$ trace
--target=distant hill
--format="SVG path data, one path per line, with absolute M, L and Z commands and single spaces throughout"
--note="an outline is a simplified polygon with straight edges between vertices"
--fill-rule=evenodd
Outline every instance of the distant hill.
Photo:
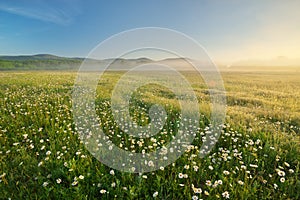
M 92 59 L 88 59 L 77 57 L 62 57 L 54 55 L 48 54 L 39 54 L 35 55 L 26 55 L 12 56 L 0 55 L 0 71 L 9 70 L 78 70 L 84 60 L 87 64 L 91 66 L 90 69 L 103 70 L 109 65 L 109 70 L 128 70 L 139 65 L 144 64 L 161 64 L 167 66 L 179 71 L 184 71 L 195 70 L 190 62 L 199 64 L 201 66 L 201 70 L 207 71 L 211 70 L 211 63 L 207 61 L 205 62 L 200 61 L 192 60 L 188 58 L 167 58 L 162 60 L 156 61 L 144 57 L 140 58 L 127 59 L 123 58 L 113 58 L 100 60 Z M 281 56 L 278 56 L 277 58 L 266 60 L 243 60 L 235 62 L 230 65 L 218 64 L 220 71 L 237 70 L 257 70 L 263 67 L 267 67 L 273 69 L 280 67 L 300 67 L 300 59 L 292 59 Z M 153 69 L 150 65 L 149 70 Z
M 75 70 L 79 68 L 81 63 L 85 59 L 81 58 L 71 58 L 61 57 L 53 55 L 47 54 L 39 54 L 35 55 L 31 55 L 9 56 L 0 56 L 0 70 Z
M 38 54 L 36 55 L 27 55 L 9 56 L 0 56 L 0 60 L 15 61 L 19 61 L 36 60 L 83 60 L 83 58 L 71 58 L 61 57 L 49 54 Z
M 109 70 L 128 70 L 139 65 L 144 64 L 151 64 L 149 63 L 157 64 L 161 64 L 169 66 L 177 70 L 191 70 L 193 69 L 187 58 L 168 58 L 163 60 L 157 61 L 152 60 L 148 58 L 139 58 L 133 59 L 117 58 L 105 59 L 101 60 L 78 58 L 74 58 L 62 57 L 54 55 L 48 54 L 39 54 L 35 55 L 31 55 L 9 56 L 0 56 L 0 70 L 63 70 L 78 70 L 83 61 L 93 69 L 100 70 L 105 68 L 109 63 Z M 149 70 L 153 69 L 150 65 Z
M 78 70 L 83 61 L 84 61 L 93 66 L 99 66 L 104 68 L 107 64 L 111 64 L 109 69 L 116 70 L 126 70 L 131 67 L 140 64 L 148 63 L 153 62 L 152 60 L 147 58 L 127 59 L 120 58 L 114 59 L 113 58 L 109 59 L 99 60 L 92 59 L 88 59 L 77 57 L 72 58 L 66 57 L 62 57 L 54 55 L 48 54 L 39 54 L 35 55 L 28 55 L 8 56 L 4 55 L 0 57 L 0 70 L 59 70 Z

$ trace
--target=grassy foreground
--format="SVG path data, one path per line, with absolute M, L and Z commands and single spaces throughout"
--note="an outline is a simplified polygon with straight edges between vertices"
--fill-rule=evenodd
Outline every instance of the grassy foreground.
M 193 143 L 183 155 L 174 163 L 155 172 L 142 174 L 121 173 L 102 164 L 91 155 L 80 141 L 73 121 L 71 95 L 76 73 L 70 72 L 0 72 L 0 198 L 9 199 L 155 199 L 300 199 L 300 139 L 300 71 L 285 71 L 269 72 L 223 72 L 224 83 L 227 91 L 227 115 L 222 134 L 213 151 L 205 158 L 198 158 L 199 149 L 203 137 L 208 129 L 210 109 L 208 104 L 209 98 L 205 85 L 195 73 L 184 72 L 197 94 L 203 116 L 199 119 L 200 128 Z M 97 112 L 101 119 L 103 127 L 112 141 L 128 151 L 150 150 L 169 142 L 165 134 L 159 134 L 151 140 L 128 137 L 115 126 L 109 111 L 109 99 L 111 90 L 122 73 L 108 72 L 99 84 L 97 99 Z M 146 123 L 149 118 L 146 111 L 152 103 L 158 102 L 166 106 L 169 116 L 177 116 L 176 101 L 167 89 L 154 86 L 140 89 L 131 106 L 144 111 L 132 110 L 132 116 L 139 123 Z M 166 123 L 161 133 L 174 134 L 177 121 L 172 118 Z M 143 144 L 141 148 L 138 144 Z

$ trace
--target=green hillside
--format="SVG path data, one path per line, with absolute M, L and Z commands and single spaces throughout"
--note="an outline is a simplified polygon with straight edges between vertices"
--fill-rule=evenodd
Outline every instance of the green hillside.
M 78 69 L 83 59 L 81 58 L 67 58 L 46 54 L 38 54 L 38 55 L 16 56 L 0 56 L 0 70 L 52 70 L 56 70 L 58 69 L 63 70 Z

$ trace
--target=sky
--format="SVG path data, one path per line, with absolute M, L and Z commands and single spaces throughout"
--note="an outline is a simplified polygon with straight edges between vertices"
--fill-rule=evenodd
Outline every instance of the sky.
M 287 58 L 292 59 L 300 58 L 300 1 L 296 0 L 283 1 L 277 0 L 253 0 L 249 1 L 243 0 L 230 0 L 226 1 L 210 0 L 192 0 L 188 1 L 170 0 L 154 0 L 150 1 L 140 0 L 121 1 L 83 0 L 2 0 L 0 4 L 0 55 L 24 55 L 44 53 L 72 57 L 86 57 L 92 49 L 104 40 L 115 34 L 129 29 L 147 27 L 159 27 L 173 29 L 183 33 L 193 38 L 204 47 L 208 54 L 213 60 L 228 63 L 242 60 Z

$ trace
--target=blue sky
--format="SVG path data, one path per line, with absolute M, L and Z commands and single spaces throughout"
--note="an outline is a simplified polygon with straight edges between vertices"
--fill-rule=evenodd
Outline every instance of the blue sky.
M 149 26 L 169 28 L 185 33 L 199 42 L 214 60 L 230 62 L 243 59 L 271 59 L 278 56 L 293 58 L 300 58 L 300 1 L 294 0 L 287 1 L 255 0 L 248 1 L 230 0 L 226 1 L 208 0 L 191 1 L 165 0 L 155 0 L 151 1 L 137 0 L 124 1 L 70 0 L 8 0 L 0 2 L 0 55 L 30 54 L 47 53 L 63 56 L 77 56 L 84 57 L 100 42 L 114 34 L 130 29 Z

